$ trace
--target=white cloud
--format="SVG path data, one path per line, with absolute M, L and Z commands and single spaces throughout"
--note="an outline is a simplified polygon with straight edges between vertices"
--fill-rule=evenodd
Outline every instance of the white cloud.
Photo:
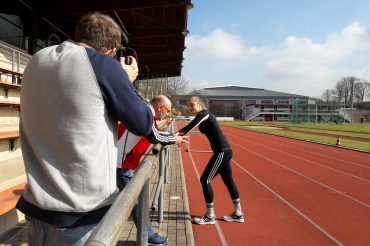
M 239 36 L 235 36 L 230 34 L 226 32 L 221 29 L 214 29 L 209 35 L 205 37 L 193 36 L 189 36 L 186 40 L 186 45 L 185 58 L 188 59 L 206 58 L 225 59 L 246 57 L 250 57 L 257 54 L 261 50 L 264 48 L 251 47 L 247 48 L 246 45 L 247 41 L 243 39 Z
M 274 82 L 271 87 L 286 91 L 293 91 L 297 93 L 313 96 L 320 96 L 325 89 L 331 89 L 334 85 L 341 77 L 353 75 L 352 70 L 347 68 L 351 66 L 352 61 L 356 59 L 355 55 L 360 52 L 369 51 L 369 29 L 357 23 L 353 23 L 346 27 L 338 34 L 331 34 L 324 43 L 316 43 L 311 39 L 305 37 L 299 38 L 293 36 L 287 37 L 281 48 L 274 50 L 266 62 L 261 75 L 265 80 Z
M 306 37 L 299 38 L 293 36 L 287 37 L 281 48 L 273 51 L 270 59 L 267 64 L 273 67 L 276 64 L 289 64 L 291 63 L 297 65 L 308 65 L 313 63 L 325 65 L 330 64 L 334 64 L 340 62 L 345 58 L 350 56 L 356 52 L 369 48 L 369 30 L 366 28 L 361 26 L 357 23 L 352 23 L 352 24 L 343 29 L 340 34 L 331 34 L 327 39 L 325 43 L 315 43 L 313 40 Z
M 201 80 L 190 78 L 186 78 L 186 79 L 189 83 L 190 90 L 199 89 L 207 87 L 214 86 L 214 82 L 213 82 L 206 80 Z
M 370 82 L 370 64 L 368 65 L 367 66 L 362 68 L 356 69 L 350 72 L 355 76 L 358 77 L 358 78 L 368 80 L 366 81 Z
M 329 34 L 324 42 L 316 42 L 308 37 L 288 36 L 281 45 L 276 45 L 274 49 L 263 46 L 249 46 L 247 41 L 241 37 L 230 34 L 220 29 L 215 29 L 206 37 L 191 36 L 186 39 L 187 48 L 185 55 L 187 66 L 185 70 L 191 74 L 191 70 L 198 70 L 197 78 L 193 77 L 192 81 L 198 81 L 205 80 L 209 82 L 215 80 L 210 86 L 223 84 L 219 81 L 224 78 L 224 85 L 231 84 L 239 84 L 245 86 L 253 86 L 267 89 L 312 96 L 319 96 L 327 89 L 332 89 L 337 81 L 344 76 L 356 76 L 370 80 L 370 33 L 369 28 L 355 22 L 343 28 L 340 32 Z M 205 62 L 205 66 L 199 66 L 199 59 Z M 220 62 L 228 65 L 220 66 Z M 203 84 L 197 82 L 198 86 Z M 196 65 L 192 66 L 193 61 Z

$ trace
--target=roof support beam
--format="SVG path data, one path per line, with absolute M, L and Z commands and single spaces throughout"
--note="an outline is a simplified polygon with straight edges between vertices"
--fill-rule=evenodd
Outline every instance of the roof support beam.
M 139 1 L 135 0 L 127 0 L 123 1 L 121 0 L 101 1 L 81 0 L 77 1 L 75 0 L 53 1 L 42 0 L 36 2 L 38 11 L 39 11 L 44 15 L 54 16 L 57 15 L 79 15 L 83 14 L 87 12 L 93 12 L 97 11 L 102 12 L 116 11 L 128 9 L 140 9 L 157 7 L 172 6 L 184 6 L 191 5 L 191 0 L 143 0 Z M 27 0 L 23 1 L 28 2 Z

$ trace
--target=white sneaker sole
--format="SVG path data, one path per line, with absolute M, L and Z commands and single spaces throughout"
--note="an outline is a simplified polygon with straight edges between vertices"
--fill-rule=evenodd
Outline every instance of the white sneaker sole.
M 204 222 L 200 219 L 202 218 L 194 218 L 194 222 L 197 224 L 202 225 L 211 224 L 215 224 L 215 220 L 207 222 Z
M 234 222 L 243 223 L 244 222 L 244 218 L 242 219 L 236 219 L 228 218 L 224 216 L 224 218 L 223 216 L 224 221 L 229 222 Z

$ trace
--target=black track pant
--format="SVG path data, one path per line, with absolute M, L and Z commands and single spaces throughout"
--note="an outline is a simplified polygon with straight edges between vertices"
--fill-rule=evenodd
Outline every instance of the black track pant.
M 232 177 L 232 169 L 230 163 L 232 156 L 232 149 L 228 149 L 221 152 L 216 153 L 212 156 L 205 169 L 200 179 L 200 182 L 202 186 L 204 196 L 206 203 L 213 203 L 213 192 L 211 184 L 212 179 L 219 174 L 221 175 L 223 181 L 229 192 L 230 196 L 232 200 L 239 198 L 238 190 L 236 186 Z

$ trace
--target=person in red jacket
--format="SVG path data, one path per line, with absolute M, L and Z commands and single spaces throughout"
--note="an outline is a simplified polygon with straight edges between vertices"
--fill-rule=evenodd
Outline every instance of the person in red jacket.
M 133 134 L 127 130 L 124 124 L 120 123 L 118 126 L 118 147 L 117 170 L 117 184 L 120 189 L 123 189 L 134 175 L 134 171 L 140 163 L 141 157 L 145 154 L 151 143 L 165 145 L 186 142 L 187 137 L 179 136 L 175 136 L 168 132 L 159 131 L 156 124 L 156 120 L 161 120 L 171 112 L 172 103 L 165 95 L 158 95 L 153 98 L 150 103 L 154 112 L 153 132 L 146 137 L 140 137 Z M 167 238 L 156 233 L 153 228 L 149 224 L 148 231 L 148 243 L 156 245 L 166 244 Z M 131 213 L 131 215 L 136 226 L 137 218 L 137 205 L 136 203 Z

